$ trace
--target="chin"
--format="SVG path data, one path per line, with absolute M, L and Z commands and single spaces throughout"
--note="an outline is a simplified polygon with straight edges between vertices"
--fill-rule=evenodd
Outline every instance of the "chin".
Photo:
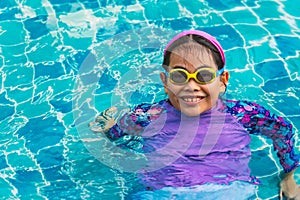
M 187 116 L 191 117 L 195 117 L 200 115 L 208 110 L 212 109 L 211 108 L 210 106 L 204 106 L 198 105 L 196 110 L 195 108 L 193 109 L 189 108 L 181 109 L 181 112 L 185 114 Z
M 200 111 L 193 111 L 195 112 L 187 111 L 180 111 L 183 113 L 187 116 L 191 117 L 195 117 L 200 115 L 202 112 Z

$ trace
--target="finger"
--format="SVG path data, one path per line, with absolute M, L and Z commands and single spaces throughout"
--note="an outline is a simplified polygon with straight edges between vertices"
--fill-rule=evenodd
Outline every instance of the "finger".
M 283 192 L 282 188 L 280 188 L 279 199 L 282 200 L 283 198 Z

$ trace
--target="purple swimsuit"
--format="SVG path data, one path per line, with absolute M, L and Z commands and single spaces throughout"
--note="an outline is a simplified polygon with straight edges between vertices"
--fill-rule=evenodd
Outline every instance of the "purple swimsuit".
M 296 168 L 299 164 L 299 155 L 294 154 L 293 145 L 294 144 L 292 125 L 275 115 L 271 115 L 270 112 L 257 104 L 245 101 L 219 100 L 216 106 L 196 117 L 189 117 L 176 110 L 167 99 L 154 104 L 143 104 L 136 107 L 130 112 L 123 116 L 116 125 L 111 128 L 107 135 L 111 140 L 116 141 L 119 146 L 128 148 L 144 153 L 149 161 L 149 165 L 138 173 L 141 181 L 147 188 L 155 190 L 165 187 L 182 187 L 200 185 L 207 183 L 226 184 L 238 180 L 240 181 L 255 182 L 255 178 L 251 177 L 248 164 L 251 157 L 251 153 L 249 145 L 251 141 L 249 134 L 263 135 L 273 140 L 273 144 L 285 172 L 289 172 Z M 127 139 L 120 142 L 125 135 Z

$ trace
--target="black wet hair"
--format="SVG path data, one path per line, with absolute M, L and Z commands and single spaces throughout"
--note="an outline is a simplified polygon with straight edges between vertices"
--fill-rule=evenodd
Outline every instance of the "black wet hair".
M 207 48 L 212 54 L 214 61 L 218 67 L 218 70 L 222 69 L 224 66 L 224 62 L 222 61 L 222 57 L 219 51 L 218 50 L 210 41 L 203 37 L 198 35 L 191 34 L 187 35 L 186 35 L 180 38 L 173 43 L 171 45 L 166 51 L 163 61 L 163 68 L 168 71 L 168 67 L 170 63 L 170 58 L 173 50 L 178 47 L 182 45 L 190 42 L 193 41 Z

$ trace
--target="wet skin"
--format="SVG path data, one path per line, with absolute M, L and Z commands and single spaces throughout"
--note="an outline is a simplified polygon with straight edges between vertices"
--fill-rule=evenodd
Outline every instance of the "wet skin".
M 164 85 L 165 92 L 168 94 L 169 99 L 171 103 L 175 108 L 183 113 L 188 116 L 197 116 L 206 111 L 209 110 L 215 106 L 218 99 L 220 93 L 225 91 L 225 85 L 228 81 L 229 75 L 226 70 L 220 77 L 216 77 L 214 81 L 208 84 L 204 85 L 197 83 L 194 79 L 190 79 L 189 82 L 183 85 L 179 85 L 171 83 L 166 76 L 165 73 L 161 73 L 160 77 Z M 170 58 L 169 70 L 179 67 L 185 69 L 190 73 L 194 73 L 197 69 L 204 66 L 212 68 L 216 70 L 218 69 L 216 63 L 215 63 L 211 53 L 202 46 L 198 44 L 192 43 L 194 44 L 187 44 L 183 45 L 179 48 L 174 50 L 171 55 Z

